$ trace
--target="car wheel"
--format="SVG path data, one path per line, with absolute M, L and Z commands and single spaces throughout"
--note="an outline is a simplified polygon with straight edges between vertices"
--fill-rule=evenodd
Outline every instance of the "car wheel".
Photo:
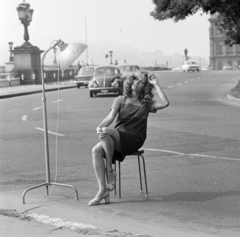
M 93 93 L 94 92 L 90 91 L 90 97 L 93 97 Z
M 77 86 L 78 90 L 80 87 L 80 85 L 78 83 Z
M 89 87 L 87 86 L 89 85 L 85 85 L 85 88 Z

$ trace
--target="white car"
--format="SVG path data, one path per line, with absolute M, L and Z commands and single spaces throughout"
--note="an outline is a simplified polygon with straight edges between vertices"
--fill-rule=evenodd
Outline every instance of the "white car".
M 229 65 L 225 65 L 223 68 L 223 70 L 232 70 L 232 66 Z
M 123 64 L 121 65 L 116 66 L 118 67 L 122 75 L 122 77 L 125 81 L 127 79 L 129 75 L 134 74 L 141 69 L 140 68 L 138 65 L 132 64 Z
M 194 71 L 198 72 L 200 71 L 200 67 L 199 66 L 196 62 L 192 61 L 185 61 L 183 65 L 182 64 L 182 68 L 183 72 L 196 72 Z

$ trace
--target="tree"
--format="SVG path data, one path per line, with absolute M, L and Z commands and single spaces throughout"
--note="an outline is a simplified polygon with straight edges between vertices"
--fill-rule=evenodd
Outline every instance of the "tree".
M 218 18 L 218 22 L 216 23 L 219 29 L 226 37 L 225 44 L 231 45 L 236 44 L 240 44 L 240 0 L 152 0 L 155 5 L 154 11 L 151 12 L 150 15 L 157 20 L 161 21 L 169 19 L 173 19 L 176 22 L 183 20 L 199 11 L 203 14 L 216 14 L 217 12 Z

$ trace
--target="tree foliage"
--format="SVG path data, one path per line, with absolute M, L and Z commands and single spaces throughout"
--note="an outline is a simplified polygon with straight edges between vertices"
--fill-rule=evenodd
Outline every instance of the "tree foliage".
M 151 12 L 150 15 L 157 20 L 161 21 L 169 19 L 173 19 L 176 22 L 186 19 L 186 17 L 193 15 L 199 11 L 203 14 L 213 14 L 218 13 L 218 23 L 216 23 L 219 29 L 226 37 L 225 43 L 229 45 L 240 44 L 240 0 L 152 0 L 155 6 L 154 11 Z

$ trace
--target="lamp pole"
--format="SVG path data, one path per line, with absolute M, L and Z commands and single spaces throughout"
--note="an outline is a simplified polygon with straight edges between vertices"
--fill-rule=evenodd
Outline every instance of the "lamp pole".
M 8 42 L 9 46 L 10 56 L 9 62 L 13 62 L 14 60 L 12 55 L 13 43 L 14 42 Z
M 23 3 L 19 4 L 17 8 L 18 13 L 19 17 L 19 19 L 24 26 L 24 39 L 27 43 L 29 41 L 29 37 L 28 28 L 29 25 L 32 20 L 33 11 L 35 10 L 31 9 L 30 8 L 30 4 L 26 2 L 23 0 Z
M 112 57 L 113 51 L 109 51 L 110 59 L 110 64 L 112 64 Z
M 75 199 L 78 199 L 78 193 L 76 188 L 70 185 L 63 184 L 59 183 L 51 182 L 50 177 L 50 168 L 49 153 L 48 132 L 47 119 L 46 98 L 45 94 L 44 71 L 44 61 L 47 54 L 51 49 L 53 49 L 58 46 L 62 52 L 64 51 L 63 55 L 60 59 L 59 64 L 59 68 L 63 71 L 71 65 L 71 63 L 75 61 L 82 53 L 86 48 L 88 46 L 80 43 L 75 43 L 71 45 L 65 44 L 62 40 L 58 40 L 55 44 L 45 51 L 42 57 L 42 95 L 43 114 L 44 134 L 45 155 L 46 177 L 46 182 L 27 189 L 24 191 L 22 196 L 23 200 L 23 204 L 25 204 L 25 194 L 29 191 L 33 189 L 35 189 L 39 187 L 46 186 L 47 191 L 47 195 L 49 195 L 48 190 L 49 186 L 52 185 L 67 187 L 71 188 L 75 190 Z
M 56 47 L 53 48 L 54 54 L 54 59 L 53 64 L 56 65 L 57 64 L 56 55 L 56 51 L 57 51 Z

